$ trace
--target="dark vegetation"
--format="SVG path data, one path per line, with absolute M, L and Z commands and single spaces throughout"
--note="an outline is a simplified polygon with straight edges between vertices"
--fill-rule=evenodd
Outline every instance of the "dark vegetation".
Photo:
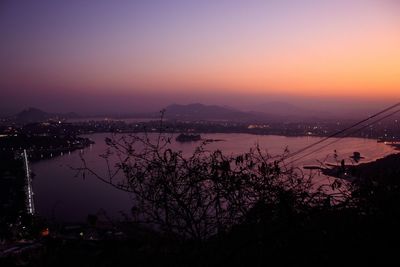
M 1 151 L 0 154 L 0 232 L 0 241 L 7 240 L 29 239 L 35 237 L 35 234 L 39 228 L 38 221 L 33 217 L 27 213 L 25 187 L 26 184 L 25 173 L 23 162 L 19 153 L 7 152 Z
M 133 225 L 151 227 L 155 231 L 141 240 L 120 244 L 120 251 L 106 243 L 97 245 L 100 251 L 123 264 L 129 255 L 134 254 L 138 265 L 202 266 L 217 265 L 245 266 L 250 265 L 318 263 L 323 265 L 350 263 L 363 264 L 367 263 L 384 264 L 396 262 L 400 235 L 400 189 L 399 185 L 400 157 L 395 155 L 370 165 L 362 165 L 357 169 L 358 179 L 351 183 L 336 180 L 332 184 L 316 187 L 313 183 L 313 177 L 306 176 L 298 169 L 285 165 L 285 155 L 272 157 L 257 147 L 242 155 L 225 155 L 220 151 L 207 151 L 206 142 L 199 146 L 192 156 L 183 156 L 181 152 L 169 150 L 170 137 L 162 132 L 155 141 L 146 135 L 116 136 L 106 140 L 109 150 L 103 156 L 110 172 L 104 176 L 98 174 L 85 165 L 80 171 L 89 172 L 108 184 L 131 193 L 134 199 L 131 218 Z
M 400 236 L 400 157 L 395 155 L 368 165 L 362 165 L 354 170 L 358 177 L 353 183 L 337 180 L 331 184 L 317 187 L 313 182 L 313 178 L 304 174 L 301 170 L 285 164 L 286 154 L 274 158 L 256 146 L 243 155 L 226 155 L 219 151 L 208 151 L 206 140 L 190 155 L 184 155 L 179 151 L 172 151 L 169 146 L 172 136 L 162 132 L 155 140 L 146 134 L 116 135 L 105 140 L 109 148 L 102 156 L 109 171 L 105 174 L 98 174 L 88 166 L 83 158 L 83 167 L 77 170 L 83 175 L 91 174 L 109 185 L 132 194 L 133 200 L 131 214 L 127 215 L 130 234 L 124 240 L 66 240 L 53 237 L 44 242 L 46 248 L 39 260 L 30 262 L 32 266 L 207 266 L 257 266 L 290 264 L 294 265 L 305 264 L 341 265 L 346 264 L 388 264 L 397 262 Z
M 25 185 L 23 162 L 14 158 L 14 153 L 4 153 L 0 153 L 0 162 L 1 160 L 0 169 L 0 239 L 6 238 L 10 235 L 11 229 L 10 224 L 16 224 L 21 216 L 24 216 L 25 204 L 24 184 Z

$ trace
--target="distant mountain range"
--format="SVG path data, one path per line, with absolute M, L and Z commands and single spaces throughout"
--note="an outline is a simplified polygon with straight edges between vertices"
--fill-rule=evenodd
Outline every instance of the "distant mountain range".
M 255 106 L 252 110 L 265 113 L 271 116 L 277 116 L 281 118 L 285 118 L 291 120 L 314 120 L 325 119 L 335 117 L 331 113 L 318 110 L 308 109 L 296 106 L 288 103 L 282 102 L 270 102 Z
M 193 104 L 181 105 L 175 104 L 165 107 L 165 115 L 167 119 L 184 120 L 198 120 L 219 121 L 223 120 L 232 121 L 241 121 L 254 119 L 254 115 L 250 113 L 237 110 L 232 108 L 213 105 L 205 105 L 198 103 Z
M 29 108 L 27 109 L 22 111 L 11 118 L 15 121 L 19 123 L 28 123 L 41 122 L 46 121 L 50 119 L 58 119 L 60 120 L 65 119 L 80 118 L 78 117 L 80 116 L 73 112 L 60 114 L 58 113 L 48 113 L 42 110 L 35 108 Z
M 254 107 L 254 109 L 249 111 L 244 111 L 232 108 L 213 105 L 204 105 L 199 103 L 184 105 L 173 104 L 165 108 L 165 116 L 167 119 L 186 120 L 202 120 L 235 121 L 258 122 L 292 121 L 319 120 L 323 118 L 331 117 L 330 113 L 304 109 L 290 104 L 278 102 L 267 103 Z
M 188 104 L 186 105 L 174 104 L 170 105 L 165 108 L 165 118 L 170 120 L 193 121 L 222 121 L 245 122 L 280 122 L 317 121 L 334 117 L 327 112 L 304 109 L 287 103 L 279 102 L 270 102 L 261 105 L 255 106 L 246 111 L 241 110 L 230 107 L 214 105 L 206 105 L 199 103 Z M 18 123 L 29 123 L 46 121 L 50 119 L 61 120 L 68 119 L 83 118 L 75 113 L 49 113 L 36 108 L 29 108 L 9 118 Z M 123 119 L 126 118 L 152 118 L 156 119 L 160 118 L 160 112 L 127 114 L 123 115 L 103 115 L 98 117 L 107 117 Z

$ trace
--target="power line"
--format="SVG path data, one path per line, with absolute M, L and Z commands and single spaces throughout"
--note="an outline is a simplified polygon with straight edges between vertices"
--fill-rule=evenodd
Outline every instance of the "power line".
M 337 139 L 336 139 L 329 143 L 302 156 L 298 158 L 291 161 L 291 163 L 294 163 L 306 157 L 319 151 L 320 150 L 325 148 L 335 143 L 340 141 L 342 139 L 358 132 L 380 121 L 387 118 L 392 116 L 400 112 L 400 109 L 397 110 L 389 114 L 370 123 L 347 134 Z
M 293 153 L 288 155 L 286 158 L 287 159 L 291 158 L 308 150 L 328 140 L 346 132 L 347 131 L 362 124 L 387 112 L 399 106 L 400 106 L 400 102 L 397 103 L 387 108 L 372 115 L 367 118 L 360 121 L 352 125 L 330 135 L 324 138 L 297 151 Z

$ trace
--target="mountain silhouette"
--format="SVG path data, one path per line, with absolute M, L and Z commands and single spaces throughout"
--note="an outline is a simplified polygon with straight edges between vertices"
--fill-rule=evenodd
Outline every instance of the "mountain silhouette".
M 41 122 L 46 121 L 50 119 L 64 119 L 77 118 L 80 116 L 75 113 L 72 112 L 63 114 L 49 113 L 46 112 L 42 110 L 35 108 L 31 107 L 27 109 L 22 111 L 15 115 L 14 120 L 19 123 L 30 123 Z
M 245 112 L 231 108 L 213 105 L 205 105 L 198 103 L 183 105 L 175 104 L 165 107 L 165 115 L 167 119 L 184 120 L 206 120 L 213 121 L 217 120 L 238 121 L 253 120 L 257 117 L 253 114 L 248 112 Z

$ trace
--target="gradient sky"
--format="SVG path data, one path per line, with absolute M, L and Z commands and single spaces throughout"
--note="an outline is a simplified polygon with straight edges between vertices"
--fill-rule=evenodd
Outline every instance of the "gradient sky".
M 0 112 L 24 107 L 28 105 L 51 109 L 82 110 L 112 110 L 116 105 L 128 112 L 131 103 L 140 108 L 158 107 L 169 101 L 202 101 L 233 105 L 240 104 L 245 98 L 250 103 L 263 102 L 260 97 L 324 99 L 358 98 L 368 100 L 391 100 L 400 98 L 400 3 L 395 0 L 241 0 L 196 0 L 89 1 L 2 1 L 0 3 L 0 106 Z

